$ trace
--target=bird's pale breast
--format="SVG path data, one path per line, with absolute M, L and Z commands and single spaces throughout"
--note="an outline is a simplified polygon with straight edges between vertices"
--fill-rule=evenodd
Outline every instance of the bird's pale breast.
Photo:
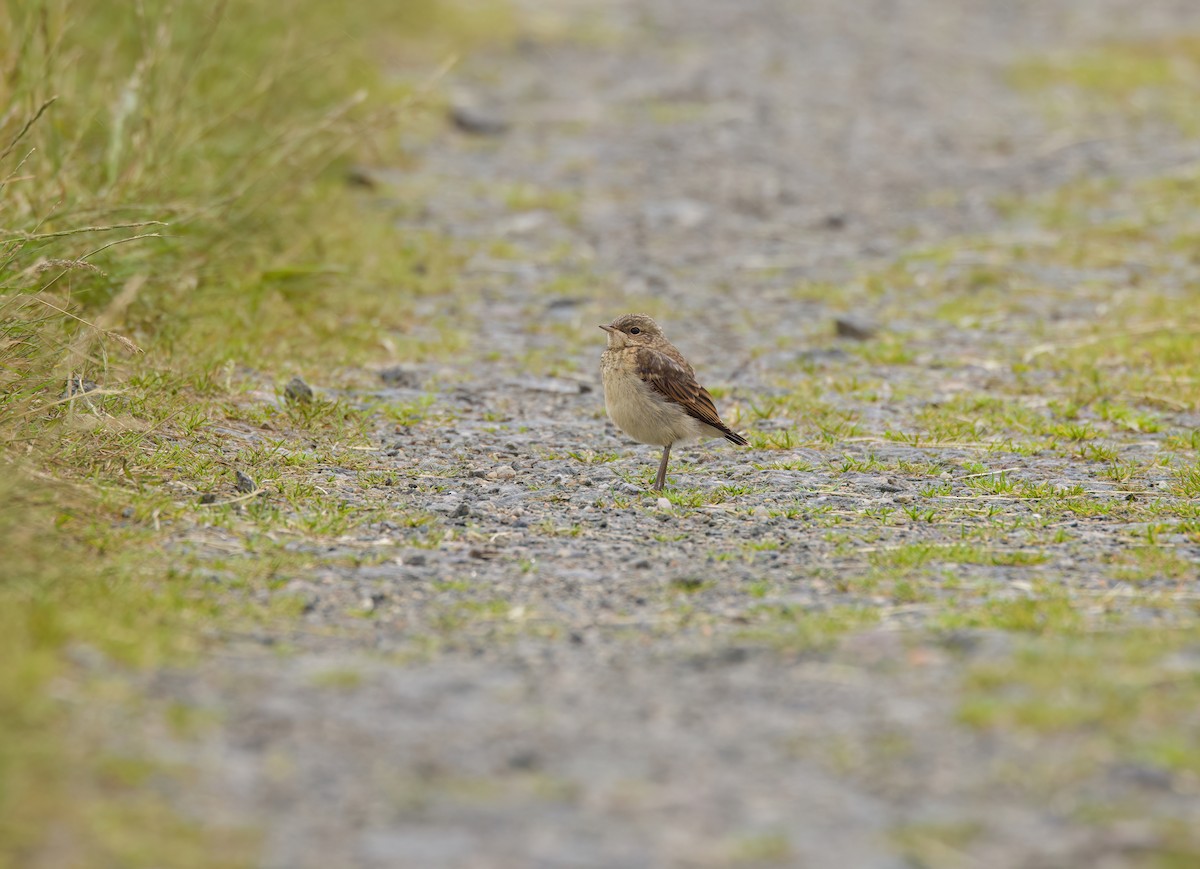
M 635 374 L 622 364 L 621 351 L 606 351 L 602 358 L 602 372 L 606 409 L 610 418 L 625 434 L 642 443 L 663 446 L 710 436 L 722 435 L 689 415 L 683 408 L 658 394 Z

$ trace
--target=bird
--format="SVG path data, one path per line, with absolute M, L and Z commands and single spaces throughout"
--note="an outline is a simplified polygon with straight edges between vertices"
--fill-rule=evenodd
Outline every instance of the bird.
M 697 382 L 693 367 L 682 354 L 665 336 L 658 324 L 647 314 L 632 313 L 623 315 L 599 327 L 607 333 L 607 347 L 601 356 L 601 371 L 607 414 L 617 427 L 638 442 L 664 447 L 653 491 L 664 490 L 669 459 L 672 446 L 706 437 L 722 437 L 738 445 L 747 445 L 748 441 L 721 420 L 710 394 Z

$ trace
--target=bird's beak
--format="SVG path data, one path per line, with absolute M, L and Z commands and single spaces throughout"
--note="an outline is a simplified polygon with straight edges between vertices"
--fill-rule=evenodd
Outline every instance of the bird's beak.
M 606 325 L 602 324 L 598 326 L 603 330 L 610 333 L 614 331 L 613 327 L 610 325 Z

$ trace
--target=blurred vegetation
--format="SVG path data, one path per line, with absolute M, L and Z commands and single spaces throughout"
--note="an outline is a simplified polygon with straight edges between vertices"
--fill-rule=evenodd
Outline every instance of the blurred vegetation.
M 1188 135 L 1200 134 L 1200 112 L 1197 108 L 1196 84 L 1200 75 L 1200 37 L 1188 34 L 1149 40 L 1111 43 L 1085 51 L 1030 58 L 1014 67 L 1011 78 L 1014 85 L 1029 92 L 1047 109 L 1054 120 L 1069 127 L 1107 125 L 1126 126 L 1132 121 L 1138 123 L 1169 122 Z
M 385 209 L 345 182 L 351 164 L 403 166 L 406 148 L 441 121 L 437 81 L 458 52 L 509 33 L 508 17 L 499 5 L 418 0 L 342 4 L 224 0 L 209 4 L 148 0 L 126 5 L 80 0 L 9 0 L 0 6 L 0 447 L 0 552 L 5 553 L 0 605 L 0 865 L 236 865 L 250 860 L 253 833 L 223 832 L 220 847 L 171 813 L 155 789 L 170 773 L 139 760 L 135 737 L 144 721 L 161 713 L 110 678 L 111 667 L 186 659 L 222 621 L 248 615 L 223 605 L 160 547 L 165 532 L 188 508 L 163 487 L 182 478 L 194 492 L 231 473 L 209 431 L 213 423 L 254 425 L 238 398 L 284 364 L 343 364 L 372 355 L 395 359 L 438 350 L 407 335 L 418 329 L 452 340 L 412 311 L 412 300 L 448 285 L 458 260 L 445 240 L 428 233 L 397 234 L 393 221 L 416 204 L 397 201 Z M 316 450 L 344 436 L 355 415 L 336 403 L 319 401 L 279 423 L 306 429 Z M 103 728 L 104 709 L 130 720 Z M 112 733 L 124 733 L 131 745 L 111 746 Z

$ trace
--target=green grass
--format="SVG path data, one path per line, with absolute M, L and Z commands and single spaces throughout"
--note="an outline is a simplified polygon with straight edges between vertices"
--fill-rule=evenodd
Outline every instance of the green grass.
M 1016 565 L 1034 565 L 1046 561 L 1045 553 L 1038 551 L 1028 551 L 1007 546 L 1001 548 L 967 543 L 948 544 L 920 542 L 903 545 L 871 554 L 871 562 L 878 566 L 906 568 L 941 562 L 959 564 Z
M 785 604 L 760 603 L 750 607 L 745 614 L 752 625 L 735 633 L 738 640 L 766 645 L 785 653 L 805 653 L 826 651 L 834 646 L 839 638 L 851 631 L 867 628 L 877 623 L 880 616 L 876 610 L 863 606 L 834 607 L 822 610 L 808 610 Z
M 960 724 L 985 734 L 991 751 L 1020 753 L 1032 746 L 1041 746 L 1044 760 L 1005 783 L 1024 804 L 1053 804 L 1055 812 L 1075 823 L 1101 831 L 1126 822 L 1136 823 L 1152 834 L 1138 853 L 1147 866 L 1192 866 L 1200 852 L 1200 836 L 1172 807 L 1151 803 L 1147 791 L 1126 792 L 1123 796 L 1095 792 L 1097 782 L 1110 781 L 1113 771 L 1130 767 L 1161 778 L 1170 793 L 1188 792 L 1200 771 L 1200 754 L 1196 750 L 1196 711 L 1200 696 L 1200 680 L 1193 659 L 1199 638 L 1195 627 L 1179 630 L 1144 629 L 1096 632 L 1077 622 L 1056 624 L 1053 629 L 1022 633 L 1014 653 L 967 665 L 958 711 Z M 895 831 L 900 850 L 927 865 L 942 865 L 936 860 L 970 852 L 970 840 L 987 831 L 969 818 L 948 827 L 917 825 Z
M 1200 39 L 1193 35 L 1182 35 L 1135 42 L 1114 42 L 1081 52 L 1052 57 L 1031 58 L 1017 65 L 1011 72 L 1011 80 L 1018 87 L 1031 92 L 1057 122 L 1076 126 L 1095 125 L 1115 117 L 1140 123 L 1169 122 L 1191 136 L 1200 133 L 1200 127 L 1193 101 L 1195 78 L 1200 72 Z
M 0 483 L 0 550 L 7 554 L 0 604 L 0 865 L 35 865 L 52 839 L 58 865 L 251 865 L 257 844 L 253 831 L 209 834 L 174 816 L 153 782 L 187 775 L 109 750 L 98 722 L 110 708 L 134 730 L 173 714 L 147 703 L 119 677 L 124 669 L 187 662 L 222 625 L 293 617 L 296 602 L 278 596 L 252 608 L 237 589 L 272 591 L 286 571 L 318 560 L 272 541 L 272 535 L 336 538 L 373 520 L 373 508 L 342 502 L 323 467 L 375 472 L 355 449 L 379 413 L 404 426 L 423 424 L 430 404 L 359 409 L 322 395 L 324 372 L 357 362 L 436 358 L 463 346 L 462 326 L 419 315 L 413 302 L 455 283 L 464 252 L 433 232 L 395 233 L 393 223 L 412 203 L 383 204 L 344 182 L 350 163 L 406 162 L 399 143 L 441 123 L 436 71 L 451 53 L 511 33 L 507 15 L 491 4 L 365 2 L 343 10 L 310 0 L 287 5 L 241 0 L 207 6 L 152 0 L 125 8 L 65 0 L 0 5 L 5 75 L 0 81 L 0 437 L 6 473 Z M 204 526 L 233 531 L 246 543 L 242 554 L 207 560 L 164 552 L 164 535 Z M 298 372 L 318 389 L 311 403 L 282 402 L 282 384 Z M 84 653 L 112 663 L 103 678 L 76 663 Z M 235 469 L 251 475 L 260 491 L 244 495 L 232 486 Z M 411 66 L 385 77 L 381 59 L 399 53 Z M 435 533 L 416 515 L 408 526 L 414 539 Z M 51 699 L 50 684 L 71 685 L 71 699 Z M 196 581 L 201 572 L 224 577 L 218 584 Z M 95 391 L 65 388 L 89 380 Z
M 231 831 L 213 853 L 202 830 L 175 816 L 147 781 L 167 781 L 182 774 L 138 757 L 112 753 L 111 735 L 99 723 L 114 715 L 127 719 L 125 727 L 139 728 L 168 714 L 143 704 L 128 688 L 104 678 L 106 668 L 142 667 L 186 660 L 204 648 L 206 628 L 221 615 L 215 596 L 148 552 L 156 535 L 147 525 L 100 514 L 85 496 L 87 490 L 9 474 L 0 481 L 0 536 L 6 556 L 5 578 L 0 588 L 0 716 L 0 865 L 33 864 L 49 828 L 57 830 L 75 864 L 204 866 L 215 858 L 227 865 L 249 865 L 256 841 L 252 831 Z M 53 679 L 63 686 L 54 698 L 44 690 Z M 99 674 L 79 662 L 102 661 Z
M 959 865 L 969 847 L 984 831 L 984 825 L 977 821 L 914 823 L 905 824 L 893 830 L 891 836 L 898 850 L 914 866 L 935 867 Z

